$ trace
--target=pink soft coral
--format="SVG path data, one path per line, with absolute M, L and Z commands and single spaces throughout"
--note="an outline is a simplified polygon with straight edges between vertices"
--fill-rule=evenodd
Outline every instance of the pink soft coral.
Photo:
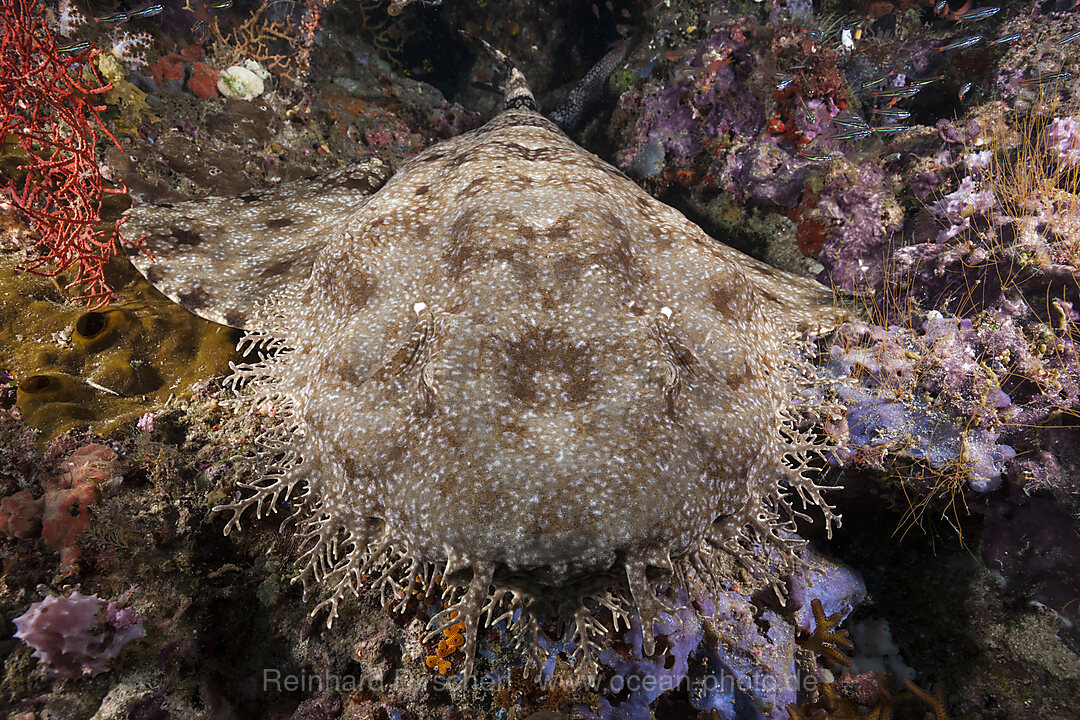
M 60 573 L 67 575 L 73 573 L 81 553 L 77 543 L 79 536 L 89 528 L 91 518 L 89 508 L 96 503 L 101 491 L 117 484 L 120 480 L 115 469 L 116 453 L 108 447 L 100 444 L 90 444 L 72 453 L 61 465 L 62 473 L 54 479 L 45 480 L 42 484 L 45 493 L 36 499 L 30 491 L 21 491 L 0 500 L 0 534 L 23 539 L 35 537 L 39 533 L 48 546 L 60 552 Z
M 64 575 L 73 572 L 81 551 L 77 546 L 77 539 L 90 525 L 89 507 L 97 502 L 99 485 L 113 480 L 116 453 L 107 446 L 92 444 L 75 451 L 62 465 L 63 474 L 54 481 L 43 483 L 45 489 L 42 525 L 42 537 L 46 544 L 60 552 L 60 570 Z

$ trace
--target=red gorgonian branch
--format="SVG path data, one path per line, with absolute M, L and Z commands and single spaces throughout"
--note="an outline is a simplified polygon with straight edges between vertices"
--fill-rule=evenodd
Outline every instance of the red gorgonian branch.
M 28 160 L 18 168 L 26 173 L 21 182 L 10 180 L 0 188 L 3 198 L 23 215 L 34 235 L 36 256 L 19 266 L 25 271 L 51 278 L 74 266 L 77 274 L 67 287 L 79 287 L 84 293 L 77 298 L 97 307 L 106 304 L 113 293 L 104 279 L 104 268 L 120 244 L 139 245 L 124 239 L 120 230 L 124 218 L 105 224 L 100 216 L 104 195 L 127 193 L 127 187 L 106 188 L 96 158 L 99 131 L 120 147 L 99 116 L 105 109 L 98 96 L 111 89 L 90 61 L 100 50 L 72 48 L 62 53 L 46 23 L 42 0 L 0 0 L 0 145 L 20 144 Z

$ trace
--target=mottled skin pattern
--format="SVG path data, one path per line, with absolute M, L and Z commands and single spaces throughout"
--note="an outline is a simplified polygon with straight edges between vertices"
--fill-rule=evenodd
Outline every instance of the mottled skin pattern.
M 313 261 L 325 244 L 324 228 L 342 225 L 356 209 L 358 200 L 383 184 L 391 170 L 375 159 L 324 175 L 234 197 L 211 197 L 193 202 L 139 206 L 129 213 L 129 228 L 135 238 L 145 235 L 142 249 L 124 246 L 134 265 L 165 295 L 194 313 L 212 321 L 238 328 L 246 328 L 256 299 L 276 289 L 301 282 L 309 275 Z
M 768 267 L 717 243 L 675 210 L 653 199 L 613 168 L 576 145 L 530 106 L 531 95 L 514 101 L 512 83 L 508 110 L 477 130 L 430 148 L 409 162 L 377 192 L 300 237 L 275 240 L 278 251 L 315 259 L 310 275 L 275 289 L 252 317 L 238 318 L 269 353 L 263 363 L 237 369 L 250 402 L 273 407 L 287 422 L 263 439 L 266 474 L 249 486 L 255 494 L 233 505 L 232 528 L 247 507 L 270 508 L 304 482 L 309 492 L 300 499 L 310 542 L 302 579 L 327 583 L 332 619 L 343 592 L 379 585 L 395 600 L 410 595 L 402 582 L 429 584 L 436 568 L 442 573 L 447 611 L 433 619 L 434 632 L 461 619 L 467 623 L 466 676 L 471 670 L 478 627 L 508 608 L 525 610 L 511 630 L 535 637 L 541 616 L 559 615 L 576 644 L 582 673 L 595 671 L 592 651 L 605 632 L 583 601 L 592 596 L 615 623 L 637 613 L 647 628 L 663 607 L 653 584 L 693 570 L 708 575 L 718 551 L 742 553 L 754 539 L 789 550 L 782 536 L 781 479 L 821 505 L 819 488 L 782 462 L 785 452 L 803 461 L 814 443 L 785 426 L 794 385 L 789 359 L 794 332 L 820 322 L 832 298 L 817 284 Z M 134 215 L 132 225 L 150 233 L 160 250 L 174 234 L 160 212 Z M 196 218 L 197 208 L 172 209 L 170 218 Z M 652 632 L 646 632 L 645 653 L 652 652 Z
M 584 119 L 588 110 L 601 99 L 610 76 L 623 61 L 629 46 L 625 42 L 605 54 L 571 90 L 559 105 L 547 116 L 561 128 L 568 131 L 577 127 Z

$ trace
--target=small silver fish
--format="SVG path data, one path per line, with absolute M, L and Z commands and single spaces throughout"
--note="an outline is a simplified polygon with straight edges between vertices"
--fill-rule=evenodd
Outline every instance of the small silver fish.
M 1073 73 L 1068 71 L 1063 71 L 1055 73 L 1046 73 L 1022 80 L 1018 83 L 1023 86 L 1036 85 L 1040 85 L 1061 80 L 1066 80 L 1073 77 Z
M 163 10 L 163 4 L 159 3 L 148 6 L 140 10 L 130 12 L 131 17 L 151 17 L 160 14 Z
M 827 136 L 825 140 L 835 140 L 839 141 L 861 139 L 870 136 L 873 132 L 872 128 L 867 127 L 860 129 L 855 129 L 832 136 Z
M 957 40 L 938 48 L 939 52 L 948 52 L 948 51 L 964 49 L 973 46 L 982 40 L 982 35 L 974 35 Z
M 987 46 L 993 46 L 1007 44 L 1013 42 L 1021 37 L 1022 33 L 1020 32 L 1017 32 L 998 38 L 989 42 Z
M 967 82 L 962 86 L 958 92 L 958 99 L 963 100 L 964 96 L 969 92 L 972 87 L 972 82 Z
M 908 118 L 912 114 L 908 111 L 904 110 L 882 109 L 872 109 L 870 112 L 881 117 L 899 120 Z
M 892 124 L 872 128 L 872 131 L 877 134 L 890 134 L 906 131 L 913 129 L 909 126 L 903 125 Z
M 990 17 L 997 13 L 1002 9 L 999 7 L 987 7 L 960 15 L 955 18 L 958 23 L 972 22 Z
M 101 18 L 97 18 L 95 22 L 104 23 L 115 23 L 117 24 L 127 22 L 130 18 L 130 14 L 126 12 L 121 12 Z
M 850 128 L 866 128 L 870 126 L 861 118 L 856 117 L 848 118 L 841 118 L 837 117 L 832 119 L 832 122 L 837 125 Z
M 811 154 L 804 150 L 800 150 L 798 154 L 801 157 L 812 162 L 829 162 L 833 160 L 833 156 L 829 154 Z
M 1072 42 L 1076 40 L 1080 35 L 1080 29 L 1055 42 L 1051 43 L 1051 47 L 1061 46 Z
M 927 86 L 940 81 L 944 80 L 946 76 L 943 74 L 935 77 L 917 80 L 908 83 L 907 87 L 914 87 L 919 88 Z
M 896 72 L 891 70 L 890 72 L 876 79 L 872 80 L 862 83 L 861 88 L 866 89 L 877 86 L 886 80 Z
M 917 94 L 922 88 L 909 86 L 872 92 L 871 95 L 876 98 L 896 98 L 911 97 Z
M 78 53 L 91 47 L 91 43 L 88 41 L 80 41 L 61 45 L 56 47 L 57 52 L 68 54 Z

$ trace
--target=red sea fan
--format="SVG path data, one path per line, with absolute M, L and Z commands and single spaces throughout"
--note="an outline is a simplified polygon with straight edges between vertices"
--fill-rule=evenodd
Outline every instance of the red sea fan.
M 108 302 L 112 293 L 104 278 L 104 267 L 122 242 L 139 245 L 125 240 L 120 231 L 122 219 L 109 224 L 102 221 L 101 208 L 104 195 L 126 192 L 126 187 L 106 188 L 95 157 L 100 132 L 119 145 L 102 121 L 98 96 L 110 89 L 90 62 L 100 50 L 62 51 L 47 26 L 44 7 L 40 0 L 0 0 L 0 142 L 9 149 L 20 144 L 27 160 L 18 169 L 26 174 L 20 181 L 10 180 L 0 188 L 1 204 L 18 209 L 34 233 L 36 256 L 23 263 L 22 269 L 51 278 L 74 266 L 77 274 L 67 287 L 78 287 L 84 293 L 77 298 L 98 307 Z

